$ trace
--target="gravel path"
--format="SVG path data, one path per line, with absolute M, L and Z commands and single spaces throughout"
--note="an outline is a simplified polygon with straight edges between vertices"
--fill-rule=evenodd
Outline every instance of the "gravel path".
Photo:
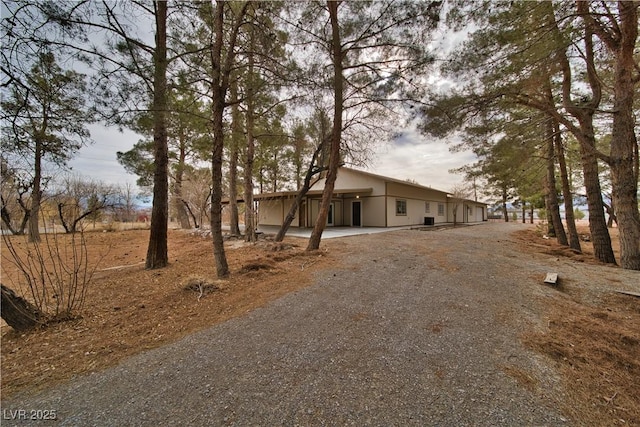
M 536 323 L 535 293 L 547 291 L 540 283 L 549 261 L 517 252 L 507 233 L 518 225 L 487 224 L 479 226 L 431 232 L 403 231 L 343 238 L 347 257 L 341 267 L 319 274 L 315 284 L 243 316 L 200 332 L 167 346 L 140 354 L 111 369 L 79 378 L 36 396 L 22 396 L 3 404 L 3 425 L 124 426 L 293 425 L 460 426 L 571 425 L 553 407 L 553 399 L 562 393 L 558 379 L 541 358 L 522 347 L 517 336 Z M 57 422 L 10 420 L 20 408 L 30 417 L 37 411 L 55 410 Z

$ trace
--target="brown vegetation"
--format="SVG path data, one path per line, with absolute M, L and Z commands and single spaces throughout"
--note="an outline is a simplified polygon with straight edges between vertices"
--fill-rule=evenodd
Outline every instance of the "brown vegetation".
M 279 243 L 263 240 L 254 245 L 235 240 L 226 244 L 232 276 L 226 280 L 217 280 L 210 238 L 173 230 L 169 235 L 170 266 L 160 270 L 144 270 L 144 264 L 148 230 L 86 234 L 91 262 L 102 259 L 94 276 L 81 318 L 68 322 L 53 324 L 30 333 L 16 333 L 4 324 L 2 331 L 2 382 L 3 398 L 20 391 L 33 392 L 70 379 L 75 375 L 103 369 L 139 352 L 171 342 L 191 333 L 245 313 L 281 296 L 310 284 L 313 272 L 339 263 L 342 248 L 338 240 L 323 243 L 325 250 L 308 254 L 300 246 L 304 241 L 294 239 Z M 566 280 L 557 291 L 544 297 L 540 318 L 547 320 L 542 330 L 529 332 L 522 338 L 529 347 L 549 357 L 563 377 L 565 395 L 556 397 L 560 408 L 579 425 L 640 425 L 640 347 L 640 299 L 601 291 L 595 299 L 589 283 L 578 284 Z M 546 253 L 561 259 L 568 257 L 579 263 L 595 263 L 588 243 L 582 242 L 585 253 L 579 254 L 557 245 L 553 239 L 545 239 L 532 228 L 515 235 L 523 251 Z M 507 366 L 503 369 L 529 390 L 538 390 L 539 383 L 526 372 Z M 622 269 L 602 266 L 610 271 L 614 286 L 616 273 Z M 3 280 L 12 274 L 3 263 Z M 439 333 L 442 325 L 433 325 L 432 332 Z
M 261 241 L 254 245 L 235 240 L 226 244 L 232 276 L 227 280 L 217 280 L 210 238 L 179 231 L 169 231 L 170 264 L 166 269 L 144 270 L 144 262 L 149 232 L 143 229 L 122 232 L 86 234 L 91 265 L 100 262 L 90 286 L 82 316 L 72 321 L 52 324 L 45 328 L 28 333 L 17 333 L 2 322 L 2 383 L 3 399 L 18 391 L 36 391 L 69 379 L 76 375 L 106 368 L 133 354 L 174 341 L 188 334 L 250 311 L 282 295 L 303 287 L 311 283 L 311 273 L 329 262 L 330 258 L 324 250 L 308 254 L 296 245 Z M 9 263 L 2 262 L 3 283 L 16 289 L 15 273 Z M 23 239 L 15 238 L 18 246 L 23 245 Z
M 562 283 L 558 292 L 545 299 L 546 312 L 540 315 L 548 319 L 546 331 L 529 333 L 524 336 L 525 344 L 552 359 L 562 375 L 566 396 L 557 396 L 558 402 L 564 413 L 582 425 L 616 426 L 629 425 L 640 425 L 640 353 L 640 298 L 615 293 L 616 272 L 621 269 L 602 266 L 610 270 L 612 287 L 605 293 L 597 293 L 598 297 L 594 299 L 594 293 L 584 291 L 590 284 Z M 592 247 L 588 242 L 581 242 L 584 254 L 579 254 L 558 244 L 552 239 L 544 240 L 541 233 L 530 230 L 517 234 L 524 246 L 558 257 L 568 257 L 578 262 L 598 263 L 593 256 Z M 614 250 L 619 257 L 617 229 L 611 229 Z M 581 234 L 588 237 L 588 229 L 581 228 Z

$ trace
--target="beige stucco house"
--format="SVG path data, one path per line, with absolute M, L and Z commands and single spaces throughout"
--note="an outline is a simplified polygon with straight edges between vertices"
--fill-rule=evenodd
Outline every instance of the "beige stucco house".
M 327 226 L 376 227 L 387 227 L 435 224 L 453 222 L 453 206 L 457 207 L 457 223 L 469 223 L 487 221 L 487 204 L 466 200 L 455 200 L 446 192 L 400 180 L 343 167 L 338 172 Z M 255 196 L 255 200 L 259 203 L 258 216 L 258 225 L 281 225 L 293 202 L 297 193 L 293 192 L 264 193 Z M 325 181 L 323 177 L 314 183 L 304 199 L 291 226 L 296 227 L 313 227 L 318 214 Z

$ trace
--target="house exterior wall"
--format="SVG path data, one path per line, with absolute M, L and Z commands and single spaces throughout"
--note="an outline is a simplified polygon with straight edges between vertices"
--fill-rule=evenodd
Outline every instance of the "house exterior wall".
M 455 205 L 457 204 L 457 214 L 456 223 L 468 223 L 481 222 L 487 220 L 486 205 L 476 202 L 468 200 L 453 202 L 449 201 L 448 214 L 448 222 L 454 222 L 453 210 Z
M 343 204 L 344 226 L 355 226 L 352 222 L 352 206 L 354 201 L 359 201 L 361 204 L 361 208 L 362 206 L 362 202 L 360 199 L 350 198 L 344 198 L 343 200 Z
M 347 169 L 341 168 L 338 173 L 334 188 L 334 194 L 338 193 L 342 190 L 357 188 L 372 188 L 370 196 L 385 196 L 385 184 L 383 180 L 372 176 Z M 311 190 L 323 190 L 325 183 L 325 179 L 323 178 L 312 185 Z
M 459 223 L 463 222 L 463 202 L 459 201 L 455 202 L 449 201 L 447 208 L 447 222 L 454 222 L 454 211 L 457 211 L 457 216 L 455 220 Z
M 368 197 L 362 198 L 363 202 L 362 209 L 362 216 L 363 226 L 368 227 L 386 227 L 385 204 L 385 196 L 377 196 L 375 197 Z
M 282 216 L 281 214 L 282 210 L 283 200 L 264 200 L 259 203 L 258 219 L 258 223 L 264 225 L 282 225 Z
M 340 168 L 334 189 L 333 207 L 333 226 L 359 226 L 353 220 L 353 202 L 361 202 L 360 227 L 384 227 L 424 225 L 427 219 L 434 224 L 453 222 L 453 204 L 448 198 L 445 192 L 364 172 Z M 291 225 L 313 227 L 318 216 L 321 200 L 319 193 L 324 187 L 325 179 L 321 179 L 312 185 L 313 195 L 307 196 Z M 259 224 L 266 225 L 281 225 L 287 212 L 293 203 L 291 196 L 277 199 L 260 201 Z M 458 203 L 457 222 L 480 222 L 487 219 L 486 204 L 465 200 Z
M 279 226 L 283 224 L 284 219 L 293 203 L 295 199 L 275 199 L 271 200 L 263 200 L 259 202 L 258 219 L 258 223 L 262 225 L 274 225 Z M 299 215 L 300 211 L 298 210 L 291 225 L 294 227 L 299 225 Z
M 441 223 L 447 221 L 446 212 L 446 206 L 447 198 L 446 193 L 436 190 L 425 188 L 416 187 L 412 185 L 393 182 L 387 182 L 387 198 L 386 207 L 388 222 L 388 226 L 423 225 L 426 217 L 430 217 L 434 219 L 434 223 Z M 404 200 L 406 203 L 406 215 L 398 214 L 396 210 L 398 200 Z M 438 204 L 445 204 L 445 215 L 438 215 Z M 426 211 L 427 202 L 429 205 L 429 212 Z
M 343 210 L 344 204 L 342 199 L 338 199 L 334 198 L 332 201 L 333 206 L 332 210 L 333 216 L 333 221 L 329 226 L 341 226 L 348 225 L 350 224 L 345 224 L 344 219 L 345 218 Z M 310 214 L 310 223 L 312 227 L 315 223 L 319 214 L 321 199 L 315 198 L 310 200 L 311 211 Z
M 385 196 L 378 196 L 372 197 L 367 196 L 357 198 L 353 197 L 343 198 L 344 206 L 343 210 L 344 218 L 344 226 L 358 226 L 353 223 L 352 211 L 353 203 L 356 202 L 361 202 L 360 226 L 365 227 L 385 227 L 385 217 L 384 213 L 385 205 L 384 206 Z
M 487 220 L 487 212 L 486 205 L 479 203 L 470 201 L 466 203 L 468 203 L 469 209 L 469 217 L 468 222 L 482 222 Z
M 281 225 L 283 220 L 282 213 L 283 208 L 284 200 L 263 200 L 265 201 L 260 201 L 258 213 L 258 223 L 265 225 Z

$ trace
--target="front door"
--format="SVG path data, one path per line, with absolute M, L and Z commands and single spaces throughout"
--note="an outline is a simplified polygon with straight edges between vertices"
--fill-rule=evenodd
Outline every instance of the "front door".
M 300 205 L 298 220 L 299 220 L 299 227 L 305 227 L 307 226 L 306 222 L 306 203 L 304 200 Z
M 334 203 L 330 203 L 327 219 L 327 225 L 329 226 L 333 226 L 334 224 Z
M 352 226 L 356 227 L 360 227 L 362 226 L 361 221 L 361 202 L 359 201 L 355 201 L 353 202 L 352 203 Z

